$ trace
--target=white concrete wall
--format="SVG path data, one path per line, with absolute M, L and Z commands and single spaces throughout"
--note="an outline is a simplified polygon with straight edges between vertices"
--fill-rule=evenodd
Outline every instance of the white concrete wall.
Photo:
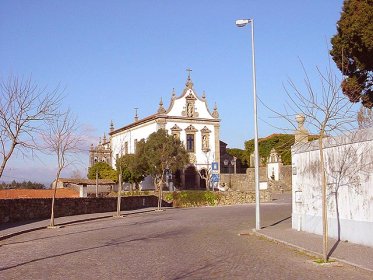
M 327 192 L 327 200 L 329 232 L 329 236 L 356 243 L 373 247 L 373 128 L 352 133 L 347 136 L 324 139 L 324 153 L 328 185 Z M 299 144 L 292 147 L 293 183 L 293 205 L 292 224 L 294 229 L 298 229 L 322 235 L 322 224 L 321 215 L 322 211 L 320 159 L 317 140 L 309 143 Z M 300 197 L 300 202 L 296 202 L 296 196 Z
M 267 175 L 271 180 L 272 173 L 274 176 L 274 180 L 278 181 L 279 180 L 280 170 L 280 163 L 276 162 L 277 163 L 267 163 Z

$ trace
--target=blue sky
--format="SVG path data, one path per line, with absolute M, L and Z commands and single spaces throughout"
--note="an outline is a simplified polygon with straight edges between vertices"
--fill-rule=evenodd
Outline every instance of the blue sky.
M 274 109 L 281 110 L 285 94 L 283 86 L 290 79 L 301 83 L 304 75 L 299 62 L 300 58 L 312 77 L 316 65 L 324 69 L 329 63 L 328 51 L 331 36 L 336 33 L 336 23 L 340 15 L 343 0 L 233 1 L 192 0 L 134 1 L 50 1 L 3 1 L 0 10 L 0 77 L 6 77 L 10 74 L 26 77 L 30 76 L 38 84 L 52 89 L 59 85 L 63 86 L 65 96 L 64 105 L 70 108 L 77 116 L 79 121 L 89 132 L 88 138 L 95 139 L 107 132 L 111 119 L 117 128 L 133 121 L 134 107 L 138 107 L 140 118 L 155 113 L 161 96 L 168 107 L 173 87 L 179 95 L 184 87 L 187 75 L 186 68 L 190 67 L 195 88 L 199 96 L 205 91 L 210 107 L 217 103 L 221 119 L 221 139 L 231 147 L 243 148 L 244 141 L 253 137 L 252 87 L 250 26 L 238 29 L 233 22 L 240 18 L 255 18 L 255 44 L 257 75 L 257 93 L 261 100 Z M 13 158 L 3 177 L 48 181 L 54 171 L 50 159 L 28 160 Z M 278 131 L 266 122 L 281 126 L 263 106 L 259 104 L 259 135 L 264 136 Z M 86 154 L 78 168 L 84 171 L 89 160 Z

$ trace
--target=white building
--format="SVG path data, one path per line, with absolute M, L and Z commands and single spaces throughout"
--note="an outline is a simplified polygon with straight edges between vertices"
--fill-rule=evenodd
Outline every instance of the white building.
M 373 128 L 353 132 L 348 135 L 323 139 L 324 153 L 327 182 L 327 200 L 328 228 L 329 236 L 338 239 L 373 247 Z M 322 194 L 320 164 L 320 155 L 317 140 L 308 143 L 304 141 L 293 146 L 292 151 L 292 159 L 293 171 L 292 180 L 293 184 L 292 228 L 318 234 L 322 234 Z
M 168 109 L 164 109 L 162 99 L 160 100 L 158 111 L 154 114 L 139 120 L 136 114 L 135 118 L 135 122 L 115 130 L 112 124 L 110 129 L 111 165 L 115 168 L 116 159 L 122 155 L 136 152 L 136 143 L 142 139 L 146 139 L 151 133 L 155 132 L 159 129 L 165 129 L 171 134 L 178 138 L 184 143 L 187 150 L 189 152 L 190 162 L 184 169 L 175 174 L 174 183 L 176 187 L 185 189 L 198 188 L 205 188 L 206 181 L 200 178 L 198 171 L 209 168 L 212 162 L 220 162 L 220 156 L 219 134 L 220 122 L 216 104 L 212 112 L 209 110 L 205 94 L 199 97 L 193 87 L 193 83 L 189 75 L 184 89 L 180 96 L 177 97 L 175 92 L 173 91 Z

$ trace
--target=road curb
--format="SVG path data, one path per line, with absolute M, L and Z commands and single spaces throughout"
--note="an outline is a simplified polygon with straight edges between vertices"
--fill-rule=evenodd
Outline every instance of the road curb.
M 324 257 L 319 253 L 305 248 L 279 239 L 275 238 L 263 233 L 258 232 L 256 229 L 252 229 L 250 233 L 245 233 L 242 235 L 253 235 L 267 239 L 276 243 L 282 244 L 295 249 L 298 251 L 302 252 L 314 257 L 320 258 Z M 373 270 L 364 266 L 348 261 L 344 259 L 341 259 L 337 257 L 332 257 L 331 259 L 335 260 L 342 263 L 371 272 L 373 272 Z

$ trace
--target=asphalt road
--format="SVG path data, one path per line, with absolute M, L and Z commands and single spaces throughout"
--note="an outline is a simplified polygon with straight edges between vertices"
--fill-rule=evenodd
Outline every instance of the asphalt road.
M 238 232 L 247 231 L 255 226 L 255 205 L 177 209 L 168 209 L 162 212 L 153 212 L 133 215 L 123 218 L 111 218 L 74 224 L 57 229 L 45 229 L 21 235 L 0 242 L 0 279 L 319 279 L 372 279 L 371 273 L 345 265 L 322 266 L 314 264 L 311 257 L 270 241 L 253 236 L 239 236 Z M 267 226 L 290 217 L 290 205 L 287 200 L 280 199 L 270 204 L 262 204 L 262 226 Z

